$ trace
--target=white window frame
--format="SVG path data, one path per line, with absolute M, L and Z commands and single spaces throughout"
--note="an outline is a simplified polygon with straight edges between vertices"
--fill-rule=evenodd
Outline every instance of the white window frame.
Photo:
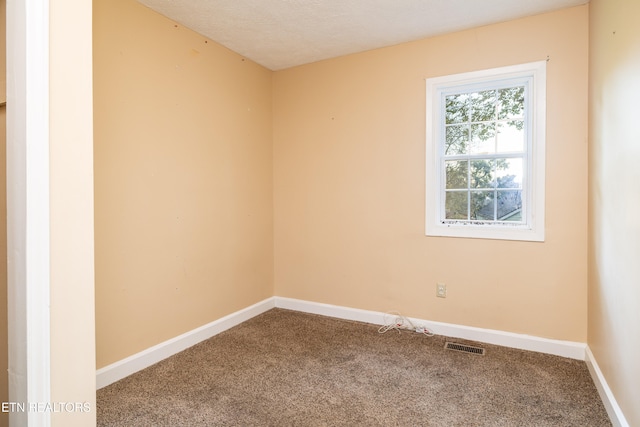
M 426 236 L 437 236 L 511 240 L 534 241 L 545 241 L 545 150 L 546 116 L 546 60 L 529 63 L 426 79 L 427 114 L 426 119 Z M 444 159 L 444 103 L 445 95 L 470 87 L 480 90 L 488 86 L 504 83 L 508 81 L 526 81 L 527 89 L 525 120 L 527 137 L 523 185 L 523 204 L 526 208 L 522 224 L 484 223 L 469 221 L 444 221 L 444 188 L 445 182 Z

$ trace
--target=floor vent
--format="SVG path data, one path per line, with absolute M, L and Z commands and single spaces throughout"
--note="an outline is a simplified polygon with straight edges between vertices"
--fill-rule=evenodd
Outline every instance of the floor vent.
M 449 342 L 446 342 L 445 349 L 458 351 L 475 354 L 482 355 L 486 353 L 484 348 L 477 347 L 461 344 Z

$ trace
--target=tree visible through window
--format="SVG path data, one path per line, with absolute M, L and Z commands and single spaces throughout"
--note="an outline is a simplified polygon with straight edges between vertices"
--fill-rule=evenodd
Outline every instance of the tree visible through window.
M 525 86 L 470 92 L 448 95 L 445 99 L 445 128 L 444 155 L 446 183 L 445 190 L 445 220 L 494 221 L 522 222 L 522 202 L 523 162 L 525 154 L 524 116 L 525 110 Z
M 523 240 L 544 240 L 544 206 L 545 100 L 546 62 L 542 62 L 427 79 L 427 235 L 493 238 Z

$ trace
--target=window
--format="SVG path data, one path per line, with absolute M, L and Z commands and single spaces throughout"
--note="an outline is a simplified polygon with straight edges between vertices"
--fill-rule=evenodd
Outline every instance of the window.
M 546 61 L 427 79 L 426 235 L 441 236 L 540 241 L 544 241 L 544 194 Z

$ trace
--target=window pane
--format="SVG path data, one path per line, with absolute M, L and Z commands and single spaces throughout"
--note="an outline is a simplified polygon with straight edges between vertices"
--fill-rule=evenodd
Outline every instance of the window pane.
M 524 133 L 524 120 L 512 120 L 507 122 L 501 122 L 497 124 L 497 152 L 501 153 L 508 152 L 520 152 L 524 151 L 525 134 Z
M 498 90 L 498 119 L 505 119 L 522 118 L 524 115 L 524 86 L 519 87 L 515 87 Z
M 493 175 L 494 177 L 495 162 L 491 160 L 471 160 L 471 171 L 470 175 L 471 183 L 470 188 L 483 189 L 490 189 L 494 188 Z
M 446 189 L 464 189 L 468 188 L 468 161 L 445 161 L 446 175 Z
M 468 192 L 464 191 L 462 192 L 450 192 L 446 192 L 445 209 L 445 219 L 459 219 L 464 220 L 468 219 Z
M 469 108 L 468 104 L 469 94 L 458 94 L 446 96 L 446 114 L 445 123 L 448 124 L 459 123 L 463 123 L 468 122 L 468 112 Z
M 512 159 L 500 159 L 496 161 L 496 184 L 497 188 L 522 188 L 523 180 L 523 158 L 514 158 Z
M 469 138 L 469 127 L 466 123 L 462 125 L 452 125 L 446 127 L 445 155 L 449 155 L 466 154 Z
M 471 93 L 471 121 L 474 122 L 488 121 L 495 120 L 496 116 L 496 91 L 492 90 Z
M 494 199 L 495 195 L 494 191 L 474 191 L 470 193 L 471 200 L 470 206 L 471 212 L 470 218 L 474 220 L 488 220 L 492 221 L 495 220 L 495 208 Z
M 496 123 L 479 123 L 471 125 L 471 142 L 469 150 L 470 154 L 486 154 L 495 152 L 495 147 Z
M 522 190 L 511 191 L 513 190 L 508 190 L 506 191 L 499 191 L 497 194 L 497 210 L 498 220 L 507 221 L 522 222 Z

